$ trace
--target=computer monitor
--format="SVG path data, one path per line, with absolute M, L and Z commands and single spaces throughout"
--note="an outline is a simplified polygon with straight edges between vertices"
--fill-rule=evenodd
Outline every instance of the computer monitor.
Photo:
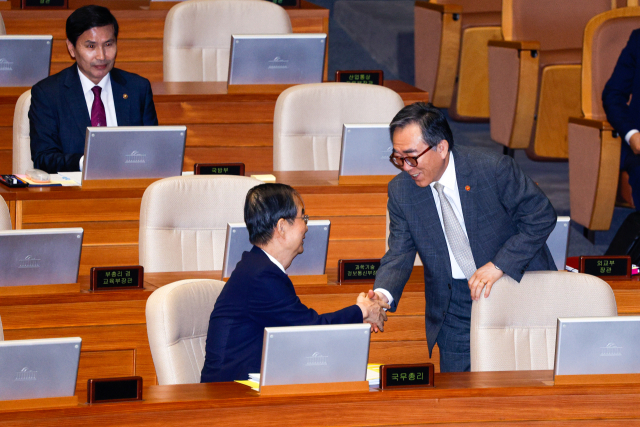
M 554 370 L 554 375 L 618 374 L 640 373 L 640 316 L 618 316 L 610 317 L 558 318 L 557 327 Z
M 364 381 L 366 377 L 371 325 L 364 323 L 363 324 L 325 325 L 282 327 L 265 327 L 259 386 Z
M 60 229 L 37 229 L 0 231 L 0 286 L 46 285 L 76 283 L 78 279 L 78 273 L 82 247 L 83 235 L 83 228 L 62 228 Z
M 384 175 L 396 175 L 402 171 L 391 163 L 389 159 L 393 149 L 389 133 L 389 124 L 344 124 L 343 127 L 339 174 L 341 176 Z
M 58 338 L 0 341 L 0 400 L 15 400 L 74 396 L 75 392 L 82 339 L 78 337 L 72 338 Z
M 30 87 L 45 78 L 49 76 L 51 59 L 53 36 L 49 35 L 2 35 L 0 38 L 0 86 L 11 86 Z
M 308 229 L 304 241 L 304 252 L 295 257 L 291 265 L 286 271 L 288 275 L 321 275 L 325 273 L 329 237 L 331 224 L 329 220 L 310 220 L 307 225 Z M 249 234 L 245 223 L 228 223 L 223 263 L 223 278 L 230 277 L 238 262 L 241 260 L 243 252 L 251 250 L 252 245 L 249 241 Z
M 160 178 L 180 176 L 182 172 L 186 139 L 186 126 L 121 126 L 117 127 L 87 127 L 84 160 L 81 180 L 139 179 Z
M 326 38 L 327 34 L 286 34 L 282 35 L 232 35 L 228 84 L 232 85 L 253 84 L 290 84 L 321 83 L 323 78 Z

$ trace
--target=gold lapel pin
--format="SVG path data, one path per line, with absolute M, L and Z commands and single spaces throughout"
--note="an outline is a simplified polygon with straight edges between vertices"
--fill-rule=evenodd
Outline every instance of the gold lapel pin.
M 128 95 L 127 94 L 123 94 L 123 99 L 128 99 Z
M 468 184 L 466 187 L 465 185 L 465 190 L 468 191 L 470 191 L 470 187 Z

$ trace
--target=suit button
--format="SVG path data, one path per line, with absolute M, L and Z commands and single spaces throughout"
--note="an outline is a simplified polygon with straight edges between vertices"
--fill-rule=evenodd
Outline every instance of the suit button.
M 448 288 L 451 289 L 451 284 L 448 284 Z

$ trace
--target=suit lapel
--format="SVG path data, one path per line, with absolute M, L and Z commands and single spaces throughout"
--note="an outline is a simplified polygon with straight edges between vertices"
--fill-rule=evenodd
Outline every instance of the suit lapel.
M 476 255 L 480 249 L 478 245 L 477 219 L 478 213 L 477 203 L 475 194 L 477 194 L 477 180 L 468 161 L 467 156 L 454 147 L 452 151 L 455 161 L 456 177 L 465 225 L 466 230 L 472 251 Z M 473 257 L 477 260 L 477 255 Z
M 86 101 L 78 73 L 77 65 L 76 67 L 75 65 L 67 69 L 67 74 L 65 80 L 65 88 L 64 95 L 67 106 L 71 111 L 71 115 L 74 119 L 82 136 L 82 140 L 85 138 L 87 126 L 91 126 L 91 121 Z
M 131 126 L 130 115 L 130 96 L 127 92 L 126 87 L 126 79 L 120 74 L 118 70 L 114 68 L 111 72 L 111 83 L 117 122 L 118 122 L 118 126 Z

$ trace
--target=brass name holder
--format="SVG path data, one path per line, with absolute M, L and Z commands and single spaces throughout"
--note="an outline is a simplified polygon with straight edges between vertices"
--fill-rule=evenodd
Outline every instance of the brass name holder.
M 144 286 L 144 270 L 142 266 L 139 265 L 135 266 L 99 267 L 90 268 L 90 288 L 92 292 L 99 291 L 122 290 L 136 289 L 141 290 Z
M 132 376 L 128 377 L 105 378 L 97 379 L 89 379 L 87 385 L 87 402 L 90 404 L 129 401 L 142 401 L 143 385 L 143 378 L 139 376 Z
M 406 364 L 384 365 L 380 365 L 380 387 L 382 390 L 404 388 L 429 388 L 434 387 L 434 365 L 431 363 L 425 363 L 423 364 Z
M 627 255 L 625 256 L 579 256 L 579 272 L 599 277 L 605 278 L 608 280 L 630 280 L 631 278 L 632 266 L 631 257 Z
M 367 283 L 375 281 L 376 274 L 379 267 L 381 259 L 342 259 L 338 261 L 338 269 L 339 273 L 338 280 L 340 284 L 351 283 Z
M 337 70 L 335 80 L 337 82 L 364 84 L 379 85 L 382 86 L 383 84 L 383 70 Z
M 226 175 L 245 176 L 245 163 L 196 163 L 194 166 L 194 175 Z

